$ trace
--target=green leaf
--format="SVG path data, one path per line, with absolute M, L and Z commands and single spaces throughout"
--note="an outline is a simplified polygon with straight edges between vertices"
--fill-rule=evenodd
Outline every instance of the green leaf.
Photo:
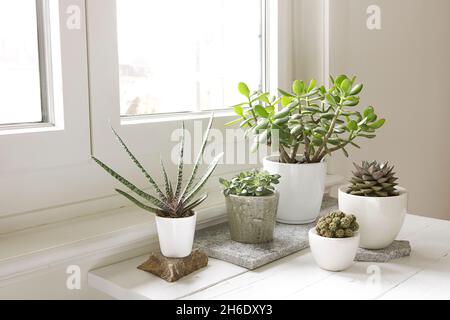
M 200 163 L 203 157 L 204 152 L 208 141 L 209 134 L 211 130 L 213 122 L 214 117 L 213 113 L 210 118 L 209 122 L 205 135 L 204 134 L 202 145 L 196 159 L 193 170 L 187 184 L 184 189 L 179 199 L 178 203 L 185 199 L 186 194 L 190 191 L 194 184 L 195 179 L 199 168 L 200 167 Z
M 225 126 L 230 126 L 238 123 L 242 121 L 244 118 L 238 118 L 238 119 L 231 121 L 225 124 Z
M 269 116 L 268 112 L 260 105 L 258 105 L 254 107 L 254 109 L 255 113 L 261 117 L 266 118 L 270 117 Z
M 321 127 L 318 127 L 312 130 L 314 131 L 312 132 L 317 133 L 322 135 L 326 135 L 328 132 L 327 130 Z
M 165 185 L 166 194 L 169 201 L 172 201 L 174 197 L 173 191 L 172 184 L 169 178 L 168 177 L 167 172 L 164 165 L 162 158 L 160 156 L 160 163 L 163 173 L 163 174 Z
M 281 89 L 278 89 L 279 93 L 283 96 L 287 96 L 288 97 L 294 98 L 295 97 L 291 94 Z
M 133 192 L 148 201 L 162 210 L 166 209 L 166 205 L 158 199 L 147 193 L 143 191 L 126 179 L 112 169 L 104 163 L 98 159 L 92 156 L 92 159 L 109 174 Z
M 315 88 L 316 84 L 316 80 L 314 79 L 313 78 L 310 82 L 307 92 L 309 92 L 313 90 Z
M 244 109 L 240 106 L 235 106 L 233 109 L 236 114 L 242 117 L 244 117 Z
M 358 125 L 356 121 L 352 120 L 351 121 L 347 123 L 347 127 L 350 131 L 354 131 L 358 130 Z
M 347 79 L 348 79 L 346 75 L 339 75 L 335 80 L 334 82 L 335 86 L 340 87 L 341 87 L 342 82 Z
M 298 96 L 299 96 L 303 93 L 305 89 L 305 85 L 303 81 L 295 80 L 293 83 L 292 88 L 293 92 Z
M 276 113 L 275 114 L 273 117 L 275 120 L 278 119 L 283 118 L 289 115 L 290 111 L 291 111 L 290 108 L 283 108 L 282 110 Z
M 290 118 L 289 116 L 285 116 L 287 117 L 276 119 L 274 122 L 274 124 L 278 125 L 282 125 L 288 122 Z
M 218 164 L 219 160 L 223 157 L 223 153 L 222 153 L 215 157 L 207 170 L 205 174 L 200 180 L 192 189 L 188 195 L 184 198 L 185 202 L 185 203 L 189 203 L 192 199 L 203 187 L 206 183 L 209 178 L 214 171 Z
M 117 140 L 122 147 L 131 159 L 133 162 L 141 171 L 153 187 L 159 196 L 162 200 L 167 200 L 166 196 L 163 193 L 160 189 L 158 185 L 138 160 L 129 149 L 125 143 L 114 129 L 114 128 L 111 127 L 112 131 L 114 134 Z
M 182 136 L 180 145 L 179 156 L 178 170 L 177 179 L 176 190 L 175 195 L 175 199 L 178 199 L 180 195 L 182 186 L 183 176 L 184 156 L 185 133 L 185 126 L 183 121 L 182 126 Z
M 323 139 L 315 137 L 312 140 L 312 144 L 315 146 L 319 147 L 322 146 L 324 141 L 323 140 Z
M 364 117 L 368 117 L 369 115 L 374 114 L 374 108 L 372 106 L 368 106 L 370 107 L 365 108 L 363 112 Z
M 327 102 L 331 105 L 335 106 L 337 105 L 336 101 L 332 95 L 328 94 L 327 93 L 326 98 Z
M 358 85 L 354 86 L 350 92 L 350 95 L 357 95 L 361 92 L 363 88 L 363 84 L 356 84 Z
M 292 102 L 293 98 L 289 96 L 283 96 L 281 99 L 281 105 L 284 107 L 288 106 L 291 102 Z
M 159 209 L 148 206 L 138 200 L 127 193 L 119 189 L 115 189 L 116 193 L 117 192 L 126 198 L 134 204 L 144 210 L 158 215 L 160 216 L 164 216 L 162 211 Z
M 241 82 L 238 85 L 238 90 L 240 94 L 248 98 L 250 97 L 250 91 L 248 87 L 245 83 Z
M 268 119 L 263 119 L 258 122 L 258 123 L 255 127 L 254 129 L 256 133 L 257 132 L 260 130 L 265 129 L 268 127 L 269 123 L 270 123 Z
M 382 127 L 385 123 L 385 119 L 381 119 L 369 125 L 368 126 L 373 129 L 378 129 Z
M 346 95 L 349 95 L 351 90 L 352 83 L 351 82 L 349 79 L 344 79 L 341 84 L 340 87 Z

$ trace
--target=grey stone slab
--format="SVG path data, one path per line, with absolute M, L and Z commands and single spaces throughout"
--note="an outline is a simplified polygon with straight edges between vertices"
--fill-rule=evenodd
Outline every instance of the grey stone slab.
M 229 262 L 242 267 L 252 270 L 267 264 L 309 247 L 308 234 L 309 230 L 315 226 L 314 223 L 306 225 L 290 225 L 277 223 L 274 233 L 274 241 L 266 244 L 243 244 L 231 240 L 229 229 L 227 222 L 219 225 L 214 226 L 198 231 L 196 235 L 195 247 L 200 249 L 210 257 Z M 337 201 L 335 198 L 325 197 L 323 203 L 321 211 L 321 216 L 337 209 Z
M 411 252 L 411 247 L 409 241 L 394 241 L 390 246 L 384 249 L 376 250 L 372 250 L 359 248 L 355 259 L 356 261 L 371 262 L 378 262 L 383 263 L 388 262 L 392 260 L 404 257 L 410 256 Z

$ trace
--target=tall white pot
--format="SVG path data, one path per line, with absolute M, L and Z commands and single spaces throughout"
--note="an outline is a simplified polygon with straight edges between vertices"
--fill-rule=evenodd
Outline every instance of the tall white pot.
M 277 155 L 264 158 L 263 162 L 265 170 L 272 174 L 277 174 L 281 175 L 280 183 L 275 187 L 280 195 L 277 221 L 282 223 L 291 224 L 307 224 L 315 221 L 319 215 L 325 189 L 325 182 L 327 167 L 325 162 L 310 164 L 290 164 L 280 163 Z
M 368 197 L 351 195 L 346 192 L 348 187 L 344 186 L 339 189 L 339 209 L 345 213 L 355 215 L 360 226 L 359 232 L 361 238 L 360 243 L 360 247 L 368 249 L 382 249 L 388 247 L 395 240 L 399 233 L 403 224 L 407 210 L 407 191 L 403 188 L 397 188 L 399 195 L 392 197 Z
M 156 224 L 161 252 L 165 257 L 174 258 L 181 258 L 189 256 L 192 253 L 193 243 L 195 233 L 196 219 L 197 215 L 195 213 L 193 216 L 185 218 L 170 218 L 156 217 Z

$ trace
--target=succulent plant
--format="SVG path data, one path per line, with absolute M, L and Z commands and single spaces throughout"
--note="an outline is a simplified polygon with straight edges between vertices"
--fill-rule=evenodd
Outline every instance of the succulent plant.
M 133 162 L 146 178 L 157 195 L 152 195 L 142 190 L 132 183 L 120 175 L 100 160 L 93 156 L 92 159 L 110 175 L 120 182 L 132 192 L 138 195 L 143 200 L 139 200 L 126 192 L 118 189 L 116 191 L 123 196 L 142 209 L 155 214 L 161 217 L 174 218 L 180 218 L 192 216 L 194 209 L 206 200 L 207 194 L 197 197 L 198 192 L 202 189 L 213 172 L 223 154 L 216 156 L 209 166 L 205 173 L 201 178 L 197 179 L 197 175 L 208 139 L 209 133 L 211 129 L 213 120 L 213 116 L 211 116 L 207 130 L 200 151 L 198 155 L 191 174 L 184 188 L 182 188 L 183 179 L 184 175 L 183 170 L 184 164 L 183 160 L 185 136 L 184 123 L 183 127 L 180 147 L 177 180 L 174 188 L 168 176 L 165 167 L 161 160 L 161 164 L 165 187 L 163 191 L 126 145 L 113 128 L 112 130 L 118 141 Z
M 350 78 L 345 75 L 341 75 L 335 78 L 331 77 L 331 87 L 317 86 L 315 80 L 310 80 L 309 85 L 302 81 L 297 80 L 292 84 L 292 93 L 279 89 L 280 96 L 271 98 L 268 92 L 256 92 L 252 93 L 245 83 L 239 83 L 238 88 L 240 94 L 244 96 L 246 101 L 232 108 L 239 118 L 226 125 L 238 124 L 254 137 L 255 141 L 252 149 L 256 150 L 261 144 L 273 145 L 277 139 L 281 163 L 319 163 L 328 155 L 340 149 L 348 157 L 347 147 L 352 146 L 359 148 L 355 141 L 360 138 L 374 139 L 376 130 L 384 125 L 386 119 L 379 119 L 375 112 L 373 107 L 369 106 L 361 112 L 355 109 L 361 100 L 359 96 L 363 89 L 363 85 L 355 83 L 356 77 Z M 298 152 L 303 145 L 304 152 L 299 158 Z
M 319 235 L 323 237 L 332 238 L 346 238 L 353 237 L 355 233 L 359 230 L 359 226 L 354 215 L 348 215 L 340 211 L 336 211 L 326 215 L 320 218 L 316 226 L 316 230 Z
M 398 179 L 393 171 L 394 166 L 389 166 L 388 162 L 383 163 L 379 163 L 376 161 L 363 161 L 361 166 L 354 163 L 356 169 L 353 173 L 353 176 L 350 181 L 350 185 L 347 191 L 348 194 L 370 197 L 389 197 L 398 195 L 396 188 Z
M 222 178 L 218 181 L 223 185 L 224 189 L 224 195 L 227 196 L 231 195 L 246 196 L 266 196 L 274 194 L 274 185 L 279 184 L 280 175 L 272 175 L 265 171 L 255 170 L 250 171 L 242 172 L 234 177 L 231 181 Z

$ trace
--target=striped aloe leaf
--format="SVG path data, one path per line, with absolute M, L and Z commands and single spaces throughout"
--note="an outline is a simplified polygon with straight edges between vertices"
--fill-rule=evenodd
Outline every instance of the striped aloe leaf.
M 133 192 L 140 196 L 151 203 L 159 208 L 159 209 L 164 210 L 167 208 L 166 204 L 149 194 L 143 191 L 126 179 L 117 173 L 112 169 L 104 163 L 98 159 L 94 157 L 91 158 L 108 173 L 117 180 Z
M 206 133 L 205 133 L 202 145 L 198 155 L 191 175 L 189 180 L 179 199 L 179 203 L 180 202 L 187 198 L 186 197 L 186 196 L 191 189 L 195 181 L 196 175 L 199 169 L 201 161 L 203 157 L 205 149 L 207 144 L 210 131 L 212 127 L 213 121 L 213 115 L 212 115 L 209 121 L 209 122 Z
M 155 190 L 161 199 L 162 201 L 167 200 L 166 196 L 163 193 L 160 189 L 158 185 L 138 160 L 129 149 L 126 145 L 122 139 L 112 127 L 111 128 L 111 129 L 120 145 L 121 145 L 133 162 L 141 171 L 148 180 Z
M 180 155 L 178 167 L 177 184 L 176 188 L 175 199 L 178 199 L 180 195 L 182 186 L 183 178 L 184 153 L 185 135 L 185 128 L 184 123 L 183 121 L 182 128 L 182 136 L 180 146 Z

